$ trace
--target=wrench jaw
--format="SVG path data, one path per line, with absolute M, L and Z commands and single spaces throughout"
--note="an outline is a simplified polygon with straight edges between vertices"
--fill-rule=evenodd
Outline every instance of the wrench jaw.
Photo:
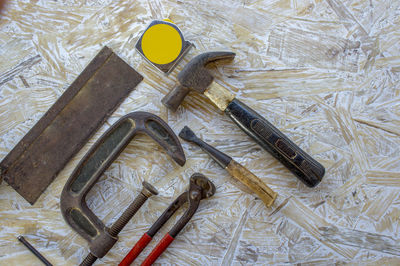
M 210 197 L 214 195 L 216 190 L 215 185 L 207 178 L 203 175 L 199 173 L 196 173 L 191 176 L 190 180 L 190 184 L 189 191 L 195 190 L 194 189 L 194 187 L 198 187 L 197 189 L 202 192 L 201 193 L 201 198 L 199 199 L 204 199 Z
M 187 193 L 187 200 L 189 203 L 188 209 L 186 211 L 178 221 L 172 228 L 169 232 L 169 235 L 175 238 L 188 222 L 193 216 L 197 210 L 201 200 L 209 197 L 215 194 L 215 186 L 208 178 L 203 175 L 199 173 L 194 173 L 190 178 L 189 190 Z

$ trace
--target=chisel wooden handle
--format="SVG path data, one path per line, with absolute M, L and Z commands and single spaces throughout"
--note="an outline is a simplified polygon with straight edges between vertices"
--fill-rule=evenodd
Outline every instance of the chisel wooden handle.
M 225 112 L 239 127 L 251 137 L 261 146 L 270 153 L 283 164 L 305 184 L 310 187 L 314 187 L 321 181 L 325 171 L 324 167 L 305 152 L 290 140 L 281 132 L 265 119 L 249 107 L 237 99 L 233 99 L 229 104 L 225 110 Z
M 243 166 L 232 159 L 225 169 L 236 179 L 241 182 L 250 189 L 264 202 L 267 207 L 270 207 L 273 203 L 278 194 L 271 189 L 259 178 Z
M 271 189 L 259 178 L 243 166 L 231 158 L 231 157 L 208 144 L 196 136 L 195 134 L 189 127 L 185 126 L 178 135 L 185 140 L 196 144 L 213 158 L 221 167 L 225 169 L 237 180 L 243 184 L 249 189 L 253 192 L 264 202 L 266 206 L 270 207 L 273 203 L 278 194 Z

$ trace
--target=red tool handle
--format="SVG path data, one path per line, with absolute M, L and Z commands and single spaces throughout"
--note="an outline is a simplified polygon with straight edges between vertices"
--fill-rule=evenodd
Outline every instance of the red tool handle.
M 143 250 L 148 244 L 152 239 L 153 238 L 146 233 L 145 233 L 130 251 L 120 263 L 119 266 L 129 266 L 137 257 Z
M 174 239 L 168 232 L 163 238 L 152 251 L 144 261 L 141 265 L 142 266 L 149 266 L 154 263 L 157 259 L 166 249 Z

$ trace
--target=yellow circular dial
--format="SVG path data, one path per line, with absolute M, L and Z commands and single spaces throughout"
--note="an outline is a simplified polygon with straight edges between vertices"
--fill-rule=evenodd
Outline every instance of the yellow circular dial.
M 159 64 L 167 64 L 175 60 L 179 55 L 182 49 L 182 41 L 181 37 L 179 33 L 175 28 L 170 25 L 166 24 L 158 24 L 149 28 L 143 35 L 141 44 L 143 53 L 147 59 L 154 63 Z

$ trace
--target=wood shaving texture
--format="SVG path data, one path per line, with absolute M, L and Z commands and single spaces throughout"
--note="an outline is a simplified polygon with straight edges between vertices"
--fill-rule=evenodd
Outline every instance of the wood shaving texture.
M 216 184 L 217 193 L 201 203 L 198 211 L 157 263 L 183 265 L 324 264 L 400 265 L 400 130 L 400 2 L 389 0 L 259 0 L 233 1 L 177 0 L 65 1 L 22 0 L 8 2 L 0 14 L 0 154 L 3 159 L 72 82 L 105 44 L 146 78 L 85 146 L 69 163 L 32 207 L 4 182 L 0 188 L 0 265 L 40 265 L 39 261 L 15 239 L 21 233 L 54 265 L 77 265 L 88 253 L 87 243 L 64 222 L 59 208 L 60 194 L 66 181 L 83 156 L 104 131 L 124 114 L 135 111 L 149 111 L 165 119 L 177 134 L 186 124 L 206 141 L 231 156 L 258 176 L 279 194 L 276 203 L 269 209 L 253 195 L 242 191 L 230 176 L 197 147 L 182 141 L 187 158 L 186 166 L 180 168 L 147 136 L 138 136 L 125 150 L 104 175 L 88 196 L 89 207 L 109 226 L 140 191 L 142 179 L 150 182 L 160 191 L 160 195 L 151 198 L 119 235 L 119 241 L 96 265 L 116 265 L 169 204 L 187 188 L 189 176 L 196 171 L 202 172 Z M 295 178 L 289 171 L 248 137 L 202 95 L 189 94 L 176 113 L 169 112 L 159 101 L 174 86 L 177 74 L 190 59 L 202 52 L 222 49 L 236 52 L 236 59 L 230 64 L 215 64 L 212 71 L 220 83 L 290 137 L 296 143 L 326 167 L 325 178 L 315 189 L 308 188 Z M 152 19 L 172 19 L 194 46 L 170 75 L 166 76 L 152 67 L 134 51 L 135 42 Z M 162 229 L 136 261 L 142 261 L 184 211 L 180 210 Z

